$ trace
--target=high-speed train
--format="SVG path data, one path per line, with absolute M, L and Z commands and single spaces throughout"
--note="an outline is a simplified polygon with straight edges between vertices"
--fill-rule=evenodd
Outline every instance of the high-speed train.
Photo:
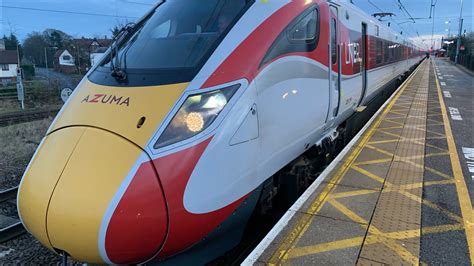
M 272 189 L 264 188 L 264 184 L 277 172 L 312 147 L 337 139 L 339 130 L 349 118 L 378 96 L 390 82 L 405 74 L 422 60 L 419 48 L 349 2 L 318 0 L 167 0 L 159 3 L 138 22 L 123 29 L 101 62 L 86 75 L 51 125 L 24 174 L 18 196 L 19 214 L 27 230 L 45 246 L 58 253 L 67 254 L 78 261 L 97 264 L 129 264 L 149 262 L 203 263 L 233 247 L 239 240 L 250 216 Z

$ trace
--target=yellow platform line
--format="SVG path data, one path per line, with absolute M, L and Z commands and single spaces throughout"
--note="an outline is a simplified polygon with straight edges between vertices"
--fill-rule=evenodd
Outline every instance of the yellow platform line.
M 403 129 L 403 126 L 395 126 L 391 127 L 384 127 L 378 129 L 380 130 L 384 130 L 399 129 Z
M 398 138 L 400 139 L 401 137 L 402 136 L 391 132 L 389 132 L 382 130 L 377 129 L 378 132 L 385 134 L 392 137 Z
M 399 125 L 403 125 L 403 123 L 395 121 L 393 121 L 390 119 L 385 119 L 384 122 L 387 122 Z
M 406 116 L 409 114 L 407 113 L 403 113 L 398 111 L 392 110 L 389 112 L 392 113 L 397 114 L 402 116 Z
M 364 169 L 354 165 L 352 165 L 351 168 L 356 171 L 376 181 L 380 183 L 384 183 L 385 179 L 370 172 Z
M 431 234 L 437 234 L 446 232 L 453 231 L 463 230 L 464 228 L 462 224 L 446 224 L 448 225 L 443 225 L 428 227 L 422 227 L 422 235 Z
M 473 228 L 474 224 L 473 215 L 473 211 L 471 202 L 467 187 L 464 178 L 461 167 L 459 158 L 450 123 L 442 94 L 442 92 L 436 72 L 434 72 L 436 79 L 436 83 L 440 105 L 444 123 L 448 144 L 448 149 L 450 153 L 452 167 L 454 178 L 457 182 L 455 183 L 465 227 L 465 232 L 469 249 L 470 255 L 471 263 L 474 263 L 474 239 Z M 436 65 L 434 61 L 433 60 L 433 64 Z
M 443 213 L 452 219 L 458 222 L 462 222 L 462 218 L 455 214 L 450 211 L 440 207 L 438 205 L 431 202 L 425 199 L 422 199 L 422 197 L 416 196 L 412 194 L 407 191 L 395 191 L 398 193 L 410 199 L 419 203 L 421 203 L 431 208 Z
M 356 238 L 345 239 L 311 246 L 303 247 L 298 247 L 294 249 L 289 252 L 289 258 L 294 258 L 299 257 L 325 252 L 355 247 L 361 246 L 365 237 L 354 237 Z
M 350 168 L 349 166 L 351 165 L 361 152 L 385 117 L 393 107 L 394 105 L 418 72 L 420 68 L 417 69 L 389 103 L 388 103 L 383 112 L 373 125 L 368 130 L 354 150 L 348 157 L 345 163 L 346 167 L 341 167 L 332 179 L 333 183 L 329 183 L 311 205 L 308 212 L 312 214 L 317 214 L 322 207 L 328 196 L 340 181 L 345 174 Z M 269 265 L 282 264 L 289 259 L 288 253 L 293 249 L 299 240 L 305 233 L 314 218 L 315 217 L 306 215 L 301 218 L 285 237 L 283 241 L 269 260 Z
M 407 163 L 418 168 L 426 170 L 447 179 L 449 179 L 454 178 L 433 168 L 424 166 L 411 161 L 411 159 L 423 158 L 425 156 L 419 155 L 421 156 L 414 156 L 404 157 L 396 156 L 392 159 L 395 161 L 399 161 Z M 392 153 L 387 151 L 370 145 L 366 145 L 366 147 L 388 156 L 392 156 L 394 154 Z M 379 164 L 383 160 L 389 160 L 387 159 L 379 159 L 381 160 L 376 160 L 364 162 L 359 162 L 355 164 L 358 165 L 363 165 L 372 164 L 367 162 L 375 162 L 379 161 Z M 432 153 L 434 154 L 429 154 L 428 158 L 429 157 L 438 156 L 443 156 L 446 154 L 436 154 Z
M 329 242 L 308 246 L 298 247 L 290 251 L 289 257 L 292 258 L 300 257 L 315 254 L 349 248 L 356 247 L 360 246 L 363 240 L 363 237 L 355 237 L 351 238 L 345 239 Z M 426 235 L 444 233 L 446 232 L 463 230 L 464 228 L 462 224 L 448 224 L 446 225 L 442 225 L 426 227 L 421 227 L 421 235 Z M 421 236 L 420 235 L 420 229 L 413 229 L 415 230 L 410 230 L 387 233 L 384 234 L 388 238 L 399 240 L 405 240 Z M 371 244 L 377 243 L 376 239 L 371 239 Z
M 356 166 L 371 165 L 376 164 L 385 163 L 393 161 L 393 158 L 389 158 L 385 159 L 380 159 L 364 161 L 358 162 L 352 165 Z
M 439 136 L 435 137 L 426 137 L 427 140 L 433 140 L 440 139 L 444 139 L 447 137 L 445 136 Z
M 369 225 L 368 233 L 365 239 L 366 244 L 369 245 L 377 243 L 382 243 L 396 253 L 402 258 L 413 264 L 418 264 L 418 257 L 414 255 L 402 246 L 398 244 L 395 240 L 387 237 L 384 232 L 381 231 L 373 225 Z M 329 203 L 346 216 L 353 221 L 357 223 L 364 229 L 365 229 L 369 222 L 367 221 L 340 203 L 335 200 L 330 200 Z
M 395 192 L 401 190 L 409 190 L 417 188 L 433 186 L 440 185 L 448 185 L 456 183 L 454 180 L 442 180 L 440 181 L 430 181 L 425 183 L 421 182 L 399 186 L 391 185 L 391 188 L 384 189 L 387 192 Z M 358 190 L 345 192 L 333 193 L 329 195 L 328 199 L 335 199 L 352 197 L 359 196 L 363 196 L 375 193 L 380 193 L 380 190 L 364 189 Z M 389 184 L 387 180 L 387 184 Z
M 434 145 L 430 144 L 425 144 L 425 146 L 440 150 L 441 151 L 449 154 L 449 151 Z

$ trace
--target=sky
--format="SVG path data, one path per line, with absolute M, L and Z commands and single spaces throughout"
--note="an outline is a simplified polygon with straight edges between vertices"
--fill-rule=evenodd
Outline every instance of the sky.
M 49 28 L 59 29 L 75 37 L 99 37 L 110 36 L 110 29 L 119 23 L 133 22 L 145 14 L 157 0 L 0 0 L 0 35 L 14 33 L 23 41 L 28 34 L 35 31 L 40 32 Z M 390 22 L 392 28 L 399 32 L 403 31 L 403 35 L 414 40 L 420 45 L 431 46 L 432 27 L 433 21 L 429 19 L 431 2 L 436 2 L 435 12 L 434 35 L 438 46 L 442 36 L 458 34 L 459 26 L 459 20 L 461 1 L 464 1 L 463 15 L 464 19 L 464 29 L 471 33 L 473 29 L 473 0 L 352 0 L 354 4 L 369 14 L 384 12 L 390 12 L 396 14 L 392 19 L 384 18 L 385 23 Z M 415 23 L 409 21 L 410 16 L 415 18 Z M 406 7 L 406 11 L 402 10 L 399 3 Z

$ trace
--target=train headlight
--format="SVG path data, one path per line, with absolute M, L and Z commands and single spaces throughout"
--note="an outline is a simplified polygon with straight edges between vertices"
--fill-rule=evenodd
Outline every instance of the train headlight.
M 214 122 L 241 85 L 237 84 L 229 87 L 217 90 L 189 96 L 163 132 L 154 146 L 155 150 L 190 138 L 200 133 L 209 127 Z

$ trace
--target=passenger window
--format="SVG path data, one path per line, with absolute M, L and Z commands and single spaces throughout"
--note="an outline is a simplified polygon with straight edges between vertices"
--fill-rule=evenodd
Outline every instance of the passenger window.
M 391 45 L 387 42 L 384 42 L 384 62 L 387 62 L 385 63 L 389 62 L 389 45 Z
M 382 56 L 383 48 L 383 44 L 381 40 L 377 40 L 376 45 L 376 64 L 378 64 L 382 63 Z
M 394 54 L 395 56 L 394 49 L 394 45 L 390 45 L 389 49 L 390 51 L 390 57 L 389 61 L 392 62 L 394 61 L 394 56 L 395 58 Z
M 336 20 L 333 18 L 331 21 L 331 48 L 332 64 L 336 64 L 337 62 L 337 45 Z
M 310 52 L 316 49 L 319 37 L 319 12 L 316 6 L 311 7 L 295 19 L 283 30 L 272 45 L 262 61 L 261 66 L 276 58 L 285 54 L 299 52 Z

